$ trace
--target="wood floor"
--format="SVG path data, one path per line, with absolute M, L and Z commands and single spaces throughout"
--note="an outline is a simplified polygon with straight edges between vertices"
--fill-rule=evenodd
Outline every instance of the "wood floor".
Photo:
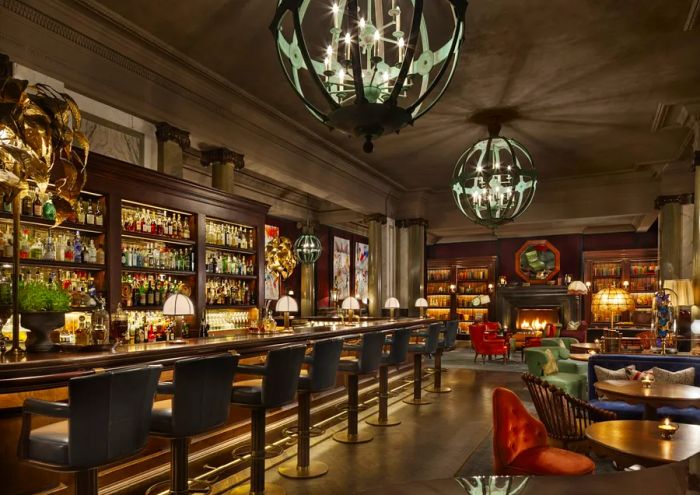
M 453 368 L 443 374 L 443 384 L 452 387 L 453 391 L 447 394 L 430 394 L 424 391 L 424 396 L 433 400 L 432 404 L 419 406 L 405 405 L 400 399 L 410 393 L 410 385 L 397 397 L 391 399 L 390 414 L 401 420 L 401 425 L 389 428 L 372 427 L 362 422 L 360 430 L 370 430 L 374 435 L 374 440 L 366 444 L 352 445 L 340 444 L 328 437 L 345 427 L 345 422 L 327 430 L 326 435 L 316 438 L 311 450 L 311 457 L 329 464 L 330 472 L 321 478 L 306 480 L 289 480 L 277 474 L 277 465 L 286 459 L 295 461 L 296 446 L 288 447 L 287 454 L 270 460 L 266 481 L 280 484 L 289 495 L 341 495 L 355 493 L 382 485 L 409 481 L 450 477 L 456 474 L 464 463 L 483 441 L 491 435 L 491 395 L 494 388 L 502 386 L 515 390 L 524 398 L 528 396 L 518 373 L 492 372 Z M 231 486 L 247 476 L 247 470 L 233 478 L 228 478 L 217 483 L 214 493 L 227 493 Z M 376 413 L 376 406 L 361 412 L 361 417 L 366 418 Z

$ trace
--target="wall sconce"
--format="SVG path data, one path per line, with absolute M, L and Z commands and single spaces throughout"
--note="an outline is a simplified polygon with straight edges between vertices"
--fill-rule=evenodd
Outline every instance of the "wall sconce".
M 590 292 L 591 288 L 591 283 L 590 281 L 586 281 L 585 284 L 589 292 Z
M 488 290 L 491 294 L 494 290 L 494 285 L 493 283 L 489 283 L 487 287 L 488 287 Z
M 450 292 L 454 294 L 456 292 L 457 286 L 454 284 L 452 284 L 449 286 Z
M 507 278 L 505 275 L 501 275 L 500 277 L 499 275 L 499 284 L 500 286 L 504 286 L 507 285 Z
M 622 284 L 624 289 L 627 290 L 628 290 L 630 284 L 629 281 L 625 280 Z

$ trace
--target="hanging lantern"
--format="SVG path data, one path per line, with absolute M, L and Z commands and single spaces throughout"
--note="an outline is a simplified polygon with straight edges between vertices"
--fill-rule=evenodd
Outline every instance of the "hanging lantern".
M 530 155 L 522 145 L 513 139 L 499 136 L 500 125 L 489 126 L 489 137 L 474 144 L 461 156 L 456 165 L 451 183 L 452 192 L 460 211 L 473 222 L 494 229 L 499 226 L 513 221 L 529 207 L 534 197 L 537 183 L 537 174 Z
M 299 262 L 308 264 L 315 263 L 319 258 L 322 251 L 321 242 L 314 234 L 306 232 L 302 234 L 295 242 L 293 248 L 294 255 Z
M 338 129 L 348 134 L 365 138 L 364 150 L 369 153 L 373 150 L 372 140 L 386 133 L 397 132 L 423 115 L 439 100 L 453 76 L 463 36 L 467 0 L 441 0 L 428 3 L 429 16 L 424 10 L 424 0 L 368 0 L 360 2 L 356 0 L 280 0 L 271 27 L 277 45 L 279 58 L 288 80 L 309 111 L 318 119 L 333 129 Z
M 270 240 L 265 247 L 265 255 L 266 269 L 274 275 L 280 275 L 284 281 L 291 275 L 296 265 L 296 261 L 292 252 L 292 245 L 290 240 L 285 237 L 278 237 Z

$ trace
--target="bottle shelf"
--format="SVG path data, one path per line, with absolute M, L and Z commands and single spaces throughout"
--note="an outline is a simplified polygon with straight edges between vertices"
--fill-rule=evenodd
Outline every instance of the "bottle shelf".
M 54 228 L 73 231 L 77 230 L 83 233 L 103 234 L 105 230 L 104 226 L 93 225 L 89 224 L 83 224 L 71 222 L 64 222 L 58 226 L 54 227 L 54 221 L 44 219 L 39 217 L 22 215 L 20 218 L 20 222 L 25 225 L 40 226 L 50 228 Z M 13 216 L 12 213 L 4 212 L 0 212 L 0 219 L 7 220 L 12 220 Z
M 207 250 L 215 250 L 219 251 L 226 252 L 241 254 L 253 255 L 257 254 L 257 250 L 243 249 L 235 248 L 222 245 L 212 244 L 206 244 L 205 246 Z
M 234 279 L 253 280 L 257 279 L 257 275 L 246 275 L 228 274 L 224 274 L 207 272 L 206 274 L 207 278 L 219 278 Z
M 147 233 L 138 232 L 122 231 L 121 237 L 127 239 L 132 239 L 150 242 L 159 242 L 167 244 L 182 246 L 194 246 L 197 241 L 190 239 L 182 239 L 156 235 Z
M 121 308 L 125 311 L 162 311 L 163 307 L 163 305 L 146 305 L 144 306 L 134 306 L 123 307 Z
M 79 263 L 65 262 L 49 260 L 25 259 L 20 259 L 20 266 L 32 266 L 63 269 L 82 271 L 102 271 L 106 269 L 105 264 Z M 12 258 L 2 257 L 0 259 L 0 263 L 12 264 Z
M 193 271 L 171 270 L 154 268 L 140 267 L 130 267 L 122 266 L 121 269 L 124 272 L 138 273 L 155 274 L 169 275 L 178 276 L 191 276 L 197 273 Z
M 257 306 L 255 305 L 212 305 L 208 304 L 205 306 L 207 310 L 215 310 L 219 309 L 223 310 L 228 309 L 239 309 L 243 310 L 257 308 Z

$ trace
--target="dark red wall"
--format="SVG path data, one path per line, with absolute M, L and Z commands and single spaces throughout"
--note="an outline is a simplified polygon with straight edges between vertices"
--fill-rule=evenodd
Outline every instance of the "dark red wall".
M 505 275 L 510 282 L 520 280 L 515 271 L 515 253 L 527 239 L 546 239 L 560 251 L 560 275 L 571 274 L 574 280 L 582 278 L 582 257 L 584 251 L 638 249 L 636 248 L 656 248 L 658 239 L 657 225 L 655 222 L 649 230 L 643 233 L 625 233 L 581 235 L 581 234 L 518 238 L 507 238 L 489 241 L 429 245 L 426 250 L 428 259 L 445 259 L 461 257 L 482 256 L 498 256 L 498 262 L 497 275 Z

